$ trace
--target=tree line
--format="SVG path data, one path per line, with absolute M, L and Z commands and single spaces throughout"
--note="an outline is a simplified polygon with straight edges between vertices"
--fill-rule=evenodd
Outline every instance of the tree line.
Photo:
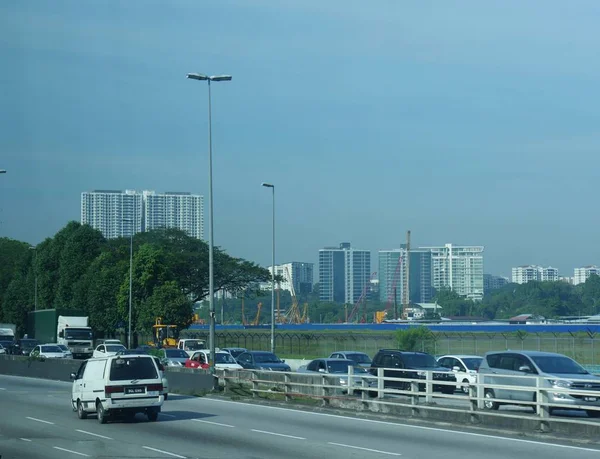
M 129 301 L 130 238 L 105 239 L 99 231 L 77 222 L 70 222 L 52 237 L 33 247 L 24 242 L 0 237 L 0 322 L 16 324 L 18 333 L 23 334 L 26 328 L 27 314 L 37 305 L 37 309 L 59 308 L 84 311 L 89 317 L 91 327 L 101 336 L 114 334 L 119 326 L 128 321 Z M 175 324 L 180 328 L 187 328 L 193 320 L 193 305 L 207 297 L 209 290 L 208 246 L 205 242 L 191 237 L 182 231 L 173 228 L 136 234 L 133 238 L 132 291 L 132 329 L 137 332 L 149 332 L 157 317 L 163 317 L 163 323 Z M 252 262 L 228 255 L 224 250 L 214 247 L 214 291 L 223 290 L 239 292 L 270 279 L 269 271 Z

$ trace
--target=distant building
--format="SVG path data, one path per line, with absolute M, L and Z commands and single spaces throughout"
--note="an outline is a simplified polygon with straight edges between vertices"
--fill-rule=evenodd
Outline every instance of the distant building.
M 359 250 L 352 248 L 350 243 L 342 243 L 337 247 L 326 247 L 319 250 L 319 295 L 320 301 L 350 304 L 356 303 L 364 291 L 368 297 L 370 293 L 369 289 L 371 273 L 370 252 L 365 250 Z
M 484 294 L 487 294 L 492 291 L 502 288 L 510 282 L 508 278 L 503 277 L 490 274 L 483 274 L 484 290 Z
M 592 275 L 600 275 L 600 270 L 597 266 L 593 265 L 594 266 L 588 266 L 577 268 L 575 268 L 574 273 L 573 284 L 576 285 L 586 282 L 588 278 Z
M 404 282 L 407 271 L 406 253 L 406 246 L 402 245 L 400 249 L 382 250 L 378 251 L 379 259 L 378 277 L 379 281 L 379 296 L 381 303 L 395 303 L 402 305 L 405 299 Z M 433 297 L 432 276 L 432 255 L 430 250 L 424 249 L 414 249 L 410 251 L 409 276 L 409 295 L 411 303 L 429 303 Z
M 203 197 L 189 193 L 169 192 L 162 194 L 158 194 L 153 191 L 138 192 L 134 190 L 96 190 L 91 192 L 82 192 L 81 197 L 81 224 L 87 224 L 100 231 L 107 238 L 129 237 L 133 234 L 160 228 L 176 228 L 185 231 L 189 236 L 199 239 L 203 239 Z
M 280 276 L 284 279 L 278 286 L 283 290 L 291 291 L 291 286 L 293 285 L 296 295 L 303 295 L 312 293 L 314 264 L 312 263 L 298 262 L 292 262 L 275 266 L 275 274 Z M 268 269 L 271 274 L 272 272 L 272 268 L 270 265 Z M 270 283 L 266 289 L 270 290 Z
M 512 283 L 523 284 L 532 281 L 558 281 L 559 279 L 558 269 L 551 267 L 543 267 L 535 265 L 523 265 L 525 266 L 513 267 L 512 270 Z
M 419 320 L 423 319 L 429 314 L 442 314 L 442 307 L 436 303 L 419 303 L 417 304 L 411 304 L 410 307 L 403 311 L 403 315 L 402 319 L 407 320 Z
M 143 208 L 142 195 L 133 190 L 96 190 L 89 192 L 82 192 L 81 197 L 81 223 L 89 225 L 102 233 L 105 238 L 129 237 L 143 230 Z
M 432 283 L 434 288 L 438 290 L 444 288 L 448 288 L 460 295 L 475 300 L 482 300 L 484 291 L 483 284 L 483 246 L 455 246 L 452 244 L 445 244 L 444 246 L 430 247 L 421 247 L 420 250 L 430 250 L 432 258 Z
M 204 239 L 203 226 L 204 223 L 203 196 L 199 195 L 195 195 L 187 192 L 167 192 L 163 194 L 156 193 L 153 191 L 143 191 L 145 227 L 145 231 L 162 228 L 176 228 L 184 231 L 190 236 L 199 239 Z

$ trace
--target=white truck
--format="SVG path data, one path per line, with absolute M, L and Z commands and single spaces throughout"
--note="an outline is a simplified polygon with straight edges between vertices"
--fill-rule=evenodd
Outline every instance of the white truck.
M 191 357 L 195 351 L 206 349 L 206 344 L 204 340 L 196 339 L 180 339 L 177 345 L 177 349 L 183 350 Z
M 93 343 L 93 337 L 92 328 L 88 326 L 88 317 L 74 316 L 65 316 L 59 315 L 57 323 L 57 343 L 66 345 L 72 353 L 74 358 L 91 358 L 94 350 Z
M 0 341 L 8 341 L 12 342 L 15 341 L 15 337 L 16 325 L 14 324 L 0 323 Z

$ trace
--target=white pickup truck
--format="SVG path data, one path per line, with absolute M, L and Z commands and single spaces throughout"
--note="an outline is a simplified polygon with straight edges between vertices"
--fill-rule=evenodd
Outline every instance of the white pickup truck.
M 195 351 L 206 349 L 206 343 L 204 340 L 196 339 L 180 339 L 177 344 L 177 349 L 183 350 L 191 357 Z

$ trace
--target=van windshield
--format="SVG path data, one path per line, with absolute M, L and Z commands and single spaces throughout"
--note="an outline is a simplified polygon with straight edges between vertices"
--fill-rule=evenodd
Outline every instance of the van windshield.
M 121 358 L 112 359 L 110 371 L 110 380 L 113 381 L 132 380 L 139 379 L 155 379 L 158 377 L 155 365 L 151 357 L 125 357 Z
M 540 369 L 542 372 L 552 374 L 588 374 L 588 371 L 586 370 L 573 360 L 564 356 L 531 356 L 531 358 Z

